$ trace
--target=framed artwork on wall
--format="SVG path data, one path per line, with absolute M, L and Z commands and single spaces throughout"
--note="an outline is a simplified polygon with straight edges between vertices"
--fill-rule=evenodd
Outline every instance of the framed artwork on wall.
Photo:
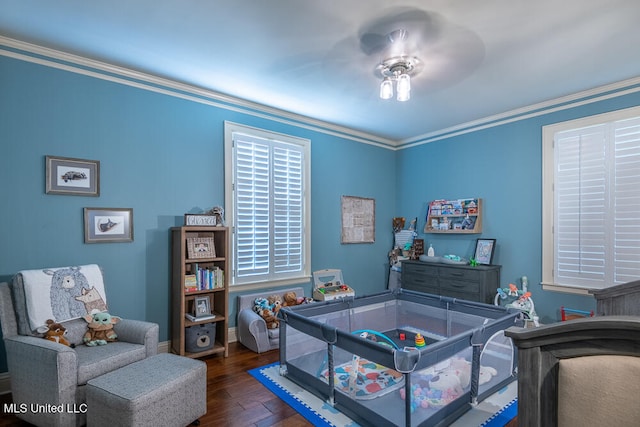
M 375 199 L 349 196 L 342 196 L 341 201 L 341 216 L 342 222 L 341 243 L 345 244 L 358 243 L 375 243 Z
M 133 242 L 133 208 L 84 208 L 84 227 L 85 243 L 118 242 Z
M 478 238 L 476 243 L 476 247 L 475 251 L 474 258 L 478 264 L 491 265 L 494 253 L 496 239 L 490 239 Z
M 100 162 L 95 160 L 87 160 L 63 157 L 45 156 L 46 168 L 46 194 L 70 195 L 91 196 L 99 196 L 100 192 Z

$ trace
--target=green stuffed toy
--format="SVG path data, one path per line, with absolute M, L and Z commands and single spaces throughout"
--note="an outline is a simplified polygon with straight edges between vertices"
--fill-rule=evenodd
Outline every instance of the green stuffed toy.
M 106 345 L 109 342 L 117 341 L 117 335 L 113 329 L 113 325 L 119 322 L 122 319 L 116 316 L 112 316 L 107 312 L 93 312 L 82 317 L 88 322 L 88 329 L 83 338 L 84 343 L 88 346 Z

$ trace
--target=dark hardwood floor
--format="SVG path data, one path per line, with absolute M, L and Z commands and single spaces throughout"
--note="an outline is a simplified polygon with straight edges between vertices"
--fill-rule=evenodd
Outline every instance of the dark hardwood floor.
M 200 426 L 210 426 L 267 427 L 272 426 L 289 427 L 308 426 L 312 425 L 288 405 L 278 398 L 247 373 L 248 370 L 278 361 L 279 354 L 277 350 L 259 354 L 254 353 L 238 343 L 229 343 L 229 357 L 214 356 L 201 359 L 207 363 L 207 414 L 200 418 Z M 31 425 L 1 411 L 0 427 L 11 426 L 17 426 L 26 427 Z M 0 404 L 4 409 L 4 404 L 11 402 L 11 394 L 0 395 Z M 517 423 L 512 422 L 506 427 L 517 427 Z
M 278 361 L 279 355 L 277 350 L 259 354 L 254 353 L 238 343 L 229 343 L 229 357 L 214 356 L 201 359 L 207 363 L 207 414 L 200 418 L 200 426 L 216 426 L 261 427 L 277 426 L 286 427 L 311 426 L 312 425 L 288 405 L 278 398 L 246 372 L 250 369 Z M 17 426 L 26 427 L 31 425 L 11 415 L 6 414 L 2 410 L 0 418 L 0 427 L 11 426 Z M 0 407 L 4 408 L 4 404 L 11 402 L 11 394 L 0 395 Z

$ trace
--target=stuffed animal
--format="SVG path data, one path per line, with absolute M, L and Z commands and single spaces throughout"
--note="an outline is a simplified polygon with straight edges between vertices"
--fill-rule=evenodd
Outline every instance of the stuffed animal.
M 66 328 L 60 324 L 49 318 L 46 322 L 46 326 L 42 326 L 36 329 L 38 333 L 44 334 L 43 338 L 48 340 L 62 344 L 66 346 L 75 347 L 75 345 L 70 343 L 65 337 L 66 333 Z
M 269 304 L 270 309 L 277 315 L 278 312 L 282 306 L 282 298 L 280 295 L 274 294 L 269 296 L 268 296 L 267 300 Z
M 458 357 L 454 357 L 450 359 L 450 363 L 449 367 L 444 371 L 453 370 L 460 380 L 460 384 L 462 388 L 466 388 L 469 386 L 471 378 L 471 371 L 472 363 L 463 358 Z
M 117 335 L 113 329 L 113 325 L 117 323 L 122 319 L 116 316 L 112 316 L 107 312 L 93 312 L 95 313 L 85 315 L 83 317 L 88 323 L 89 330 L 84 335 L 83 340 L 87 346 L 105 345 L 109 342 L 117 341 Z
M 259 297 L 255 299 L 254 304 L 253 311 L 259 314 L 263 311 L 265 310 L 269 310 L 269 304 L 266 298 L 262 297 Z
M 492 377 L 497 375 L 498 371 L 494 368 L 489 366 L 482 366 L 481 364 L 480 368 L 479 377 L 479 385 L 485 384 L 486 383 L 490 381 Z
M 282 306 L 293 306 L 302 304 L 306 303 L 306 298 L 302 296 L 298 297 L 295 292 L 291 291 L 287 292 L 283 295 L 283 301 Z
M 275 329 L 279 327 L 279 319 L 276 317 L 282 305 L 282 298 L 278 295 L 274 294 L 267 297 L 268 306 L 268 310 L 264 310 L 260 313 L 263 318 L 267 324 L 267 328 L 271 329 Z
M 454 370 L 445 370 L 432 377 L 429 382 L 429 388 L 433 390 L 438 390 L 442 391 L 443 397 L 453 399 L 463 394 L 463 389 L 460 378 Z

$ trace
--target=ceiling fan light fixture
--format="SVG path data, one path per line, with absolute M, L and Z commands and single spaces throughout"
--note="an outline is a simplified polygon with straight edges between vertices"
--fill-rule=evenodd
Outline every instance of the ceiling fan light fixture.
M 397 101 L 406 101 L 410 99 L 410 89 L 411 91 L 410 82 L 410 75 L 405 73 L 406 74 L 400 74 L 397 79 Z
M 385 59 L 377 66 L 377 70 L 383 78 L 380 87 L 380 98 L 384 100 L 393 98 L 393 86 L 395 81 L 397 98 L 398 101 L 406 101 L 410 99 L 411 83 L 411 76 L 416 74 L 420 71 L 422 63 L 418 58 L 407 56 L 399 56 Z
M 380 86 L 380 98 L 383 99 L 389 99 L 393 97 L 393 83 L 390 77 L 385 77 L 381 83 Z

